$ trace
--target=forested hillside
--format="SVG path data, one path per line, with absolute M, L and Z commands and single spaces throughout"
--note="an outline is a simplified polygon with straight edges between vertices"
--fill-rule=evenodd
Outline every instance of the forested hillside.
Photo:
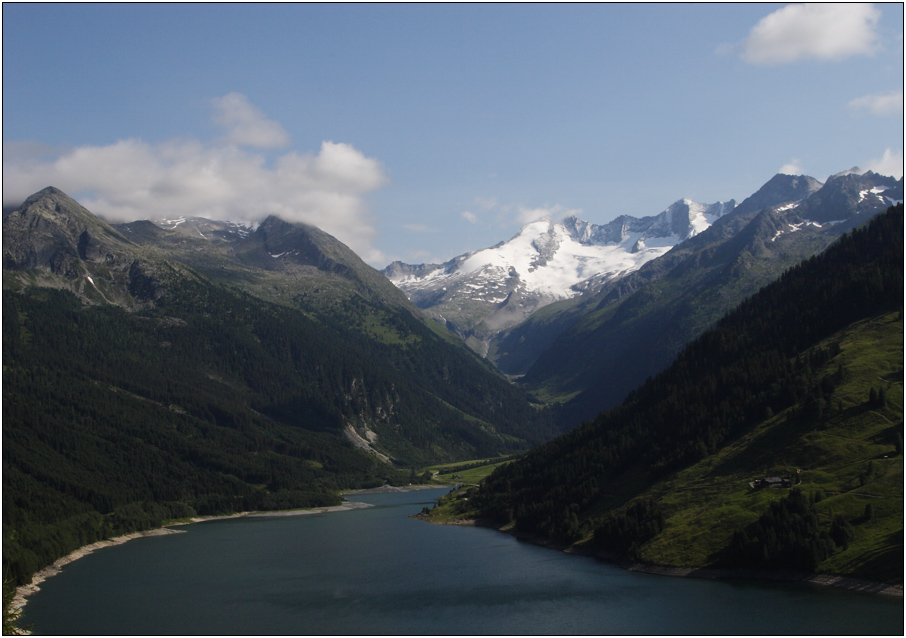
M 810 456 L 787 458 L 782 440 L 772 450 L 791 467 L 814 472 L 807 477 L 819 489 L 833 483 L 838 492 L 861 484 L 835 480 L 837 464 L 864 468 L 873 454 L 896 459 L 894 463 L 876 461 L 867 480 L 902 471 L 902 381 L 903 209 L 901 204 L 839 240 L 825 252 L 800 264 L 747 300 L 684 350 L 673 365 L 632 393 L 624 403 L 493 473 L 467 503 L 473 514 L 566 543 L 594 539 L 605 550 L 644 556 L 649 542 L 656 544 L 668 524 L 663 503 L 668 494 L 688 486 L 672 483 L 672 490 L 648 491 L 685 469 L 711 460 L 768 421 L 777 426 L 777 436 L 793 428 L 822 431 L 836 418 L 860 417 L 867 410 L 878 416 L 864 434 L 876 443 L 865 452 L 840 446 L 823 456 L 812 447 Z M 879 320 L 894 331 L 867 351 L 884 353 L 867 372 L 849 359 L 839 343 L 847 327 L 893 312 L 894 317 Z M 902 552 L 902 488 L 899 483 L 899 527 L 872 551 Z M 830 521 L 822 521 L 824 531 L 844 539 L 843 523 L 856 524 L 853 515 L 830 529 Z M 739 562 L 744 560 L 754 529 L 737 539 Z M 746 468 L 756 474 L 777 469 L 773 462 Z M 865 394 L 836 392 L 847 383 L 855 383 Z M 833 427 L 863 427 L 858 418 Z M 699 564 L 718 559 L 698 556 Z M 830 559 L 827 552 L 817 563 Z
M 413 468 L 431 463 L 518 453 L 552 435 L 545 414 L 472 353 L 426 324 L 393 287 L 337 241 L 317 231 L 272 220 L 264 226 L 269 236 L 247 239 L 245 256 L 275 267 L 275 243 L 282 242 L 295 260 L 269 272 L 232 257 L 230 251 L 203 239 L 182 241 L 169 232 L 140 225 L 117 230 L 99 220 L 56 189 L 47 189 L 4 217 L 3 356 L 3 558 L 5 574 L 21 584 L 34 571 L 81 545 L 102 538 L 159 525 L 163 519 L 189 515 L 336 504 L 337 490 L 417 481 Z M 283 296 L 296 282 L 298 299 Z M 216 282 L 198 267 L 218 273 Z

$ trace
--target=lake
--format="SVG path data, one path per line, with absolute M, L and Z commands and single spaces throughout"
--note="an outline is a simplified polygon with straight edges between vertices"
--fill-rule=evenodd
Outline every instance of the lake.
M 431 525 L 408 517 L 447 491 L 443 489 L 350 496 L 374 507 L 324 514 L 218 520 L 181 527 L 186 533 L 144 538 L 100 550 L 65 567 L 62 573 L 44 582 L 26 605 L 24 622 L 37 634 L 767 634 L 903 634 L 903 599 L 862 594 L 813 585 L 683 579 L 628 572 L 596 560 L 535 546 L 488 528 Z

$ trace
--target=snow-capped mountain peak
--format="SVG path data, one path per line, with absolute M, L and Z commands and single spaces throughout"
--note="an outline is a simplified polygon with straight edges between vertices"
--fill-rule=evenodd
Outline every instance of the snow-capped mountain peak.
M 494 334 L 521 321 L 544 305 L 572 297 L 636 270 L 649 261 L 665 253 L 678 243 L 700 232 L 736 206 L 734 201 L 705 205 L 683 198 L 658 215 L 642 218 L 621 216 L 604 225 L 598 225 L 570 216 L 556 222 L 546 218 L 526 224 L 509 240 L 488 248 L 461 255 L 443 264 L 411 265 L 395 262 L 383 270 L 384 274 L 418 306 L 466 338 L 473 337 L 484 343 Z

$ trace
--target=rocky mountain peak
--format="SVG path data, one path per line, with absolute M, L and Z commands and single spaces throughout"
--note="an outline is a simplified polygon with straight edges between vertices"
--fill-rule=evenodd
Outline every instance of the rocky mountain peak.
M 86 274 L 85 263 L 96 262 L 111 264 L 128 260 L 128 255 L 135 247 L 134 243 L 108 224 L 96 217 L 62 191 L 51 186 L 31 195 L 18 209 L 3 217 L 3 245 L 4 267 L 19 269 L 44 268 L 55 274 L 71 278 Z
M 861 175 L 865 172 L 857 166 L 853 166 L 853 167 L 847 170 L 841 171 L 830 176 L 827 178 L 826 182 L 831 180 L 837 178 L 853 174 L 857 175 Z
M 744 200 L 737 209 L 740 214 L 757 211 L 769 207 L 787 204 L 804 200 L 822 188 L 823 184 L 817 180 L 807 175 L 791 175 L 779 173 L 774 176 L 753 194 Z

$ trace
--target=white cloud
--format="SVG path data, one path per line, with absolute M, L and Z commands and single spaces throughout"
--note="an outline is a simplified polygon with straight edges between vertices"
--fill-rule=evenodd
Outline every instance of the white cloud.
M 885 94 L 874 94 L 861 97 L 850 101 L 848 105 L 851 109 L 858 110 L 865 110 L 874 115 L 884 116 L 891 115 L 903 115 L 903 91 L 901 90 Z
M 898 178 L 904 177 L 904 157 L 902 151 L 895 152 L 888 148 L 884 152 L 881 158 L 873 159 L 866 163 L 867 170 L 870 170 L 878 174 Z
M 500 202 L 497 198 L 489 197 L 477 197 L 474 202 L 475 206 L 483 213 L 482 218 L 492 217 L 501 228 L 508 228 L 514 225 L 522 226 L 546 218 L 556 222 L 569 215 L 581 216 L 582 209 L 573 209 L 559 204 L 540 206 L 529 206 L 521 204 L 515 204 Z M 477 223 L 479 219 L 478 215 L 470 211 L 461 212 L 462 217 L 472 223 Z
M 778 173 L 788 175 L 798 176 L 799 175 L 803 175 L 804 173 L 799 159 L 792 159 L 790 162 L 782 166 L 778 171 Z
M 838 61 L 854 55 L 872 54 L 878 37 L 875 28 L 880 16 L 879 10 L 871 4 L 861 3 L 817 3 L 813 4 L 792 4 L 775 11 L 761 20 L 752 29 L 742 48 L 742 58 L 748 63 L 762 65 L 780 65 L 810 59 Z
M 560 219 L 569 215 L 580 215 L 582 211 L 579 209 L 568 209 L 558 204 L 553 206 L 530 208 L 523 206 L 517 206 L 518 213 L 517 218 L 522 224 L 526 224 L 546 218 L 556 222 Z
M 419 261 L 422 263 L 426 263 L 429 261 L 438 261 L 436 258 L 432 259 L 427 259 L 432 257 L 432 255 L 429 251 L 423 250 L 415 250 L 410 253 L 411 258 L 413 259 L 413 263 L 418 263 Z
M 290 143 L 290 136 L 278 122 L 266 119 L 261 111 L 249 102 L 245 95 L 233 92 L 211 101 L 215 111 L 214 122 L 226 129 L 226 141 L 232 144 L 262 148 L 284 148 Z
M 269 163 L 261 153 L 231 143 L 226 145 L 190 140 L 151 144 L 134 138 L 103 146 L 82 146 L 48 157 L 38 156 L 26 145 L 4 145 L 3 170 L 3 205 L 17 204 L 36 191 L 52 184 L 78 199 L 86 208 L 112 221 L 127 221 L 186 215 L 233 221 L 257 222 L 272 214 L 290 222 L 312 224 L 337 237 L 369 263 L 382 263 L 385 257 L 371 245 L 377 233 L 364 197 L 388 182 L 381 164 L 347 144 L 324 141 L 318 153 L 287 152 Z

